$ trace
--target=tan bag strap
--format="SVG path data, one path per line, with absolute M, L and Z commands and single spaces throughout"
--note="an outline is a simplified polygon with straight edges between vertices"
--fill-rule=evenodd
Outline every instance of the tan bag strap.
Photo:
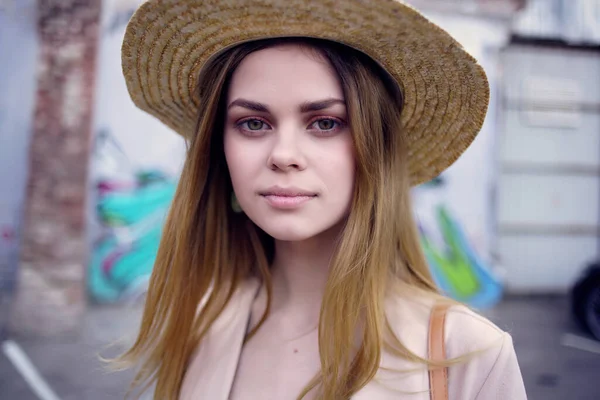
M 428 346 L 429 358 L 433 361 L 441 361 L 446 360 L 444 332 L 445 318 L 449 304 L 438 303 L 434 305 L 431 312 L 428 339 Z M 437 368 L 429 371 L 430 396 L 431 400 L 448 400 L 448 383 L 447 368 Z

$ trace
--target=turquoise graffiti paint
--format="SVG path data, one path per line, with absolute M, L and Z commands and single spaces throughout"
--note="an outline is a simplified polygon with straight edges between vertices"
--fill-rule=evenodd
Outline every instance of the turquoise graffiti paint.
M 135 292 L 135 285 L 146 281 L 151 273 L 156 258 L 165 217 L 175 192 L 176 183 L 157 173 L 147 172 L 137 175 L 137 184 L 132 187 L 114 182 L 99 182 L 100 192 L 97 207 L 97 216 L 107 231 L 95 245 L 91 257 L 88 278 L 88 289 L 91 297 L 96 301 L 102 303 L 112 303 L 123 299 L 129 293 Z

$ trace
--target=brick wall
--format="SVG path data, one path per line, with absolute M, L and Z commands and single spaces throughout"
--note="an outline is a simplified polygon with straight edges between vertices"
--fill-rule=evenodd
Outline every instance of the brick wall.
M 76 332 L 86 304 L 85 277 L 87 256 L 86 217 L 86 200 L 96 62 L 101 0 L 38 0 L 38 21 L 39 47 L 36 102 L 29 158 L 29 172 L 25 205 L 17 286 L 11 317 L 11 330 L 19 334 L 41 336 L 54 336 Z

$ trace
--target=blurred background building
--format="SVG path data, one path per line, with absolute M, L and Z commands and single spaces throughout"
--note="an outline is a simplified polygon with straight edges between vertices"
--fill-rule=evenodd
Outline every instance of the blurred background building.
M 30 351 L 44 353 L 43 341 L 76 337 L 85 342 L 98 314 L 106 318 L 103 332 L 116 336 L 118 321 L 130 319 L 119 311 L 143 294 L 160 235 L 160 228 L 186 152 L 183 140 L 153 118 L 133 107 L 121 74 L 120 47 L 126 23 L 141 0 L 0 0 L 0 331 L 17 338 L 38 338 Z M 499 321 L 513 327 L 525 324 L 522 341 L 533 347 L 541 334 L 528 325 L 538 320 L 528 314 L 546 313 L 545 304 L 568 309 L 567 294 L 587 264 L 599 258 L 600 211 L 600 0 L 413 0 L 409 2 L 449 32 L 481 63 L 489 76 L 492 98 L 484 129 L 461 159 L 434 181 L 415 189 L 415 203 L 427 253 L 439 284 L 456 297 L 480 308 L 495 306 L 503 295 L 537 295 L 542 308 L 523 306 L 537 302 L 519 296 L 490 310 L 490 315 L 499 310 Z M 520 347 L 516 331 L 515 339 L 524 370 L 528 389 L 538 384 L 552 387 L 562 372 L 537 373 L 533 366 L 548 361 L 543 349 Z M 589 375 L 579 371 L 580 378 L 572 378 L 564 391 L 584 390 L 578 399 L 597 398 L 580 380 Z M 563 318 L 549 315 L 545 328 L 565 332 Z M 94 335 L 92 347 L 104 340 Z M 556 349 L 556 364 L 564 362 Z

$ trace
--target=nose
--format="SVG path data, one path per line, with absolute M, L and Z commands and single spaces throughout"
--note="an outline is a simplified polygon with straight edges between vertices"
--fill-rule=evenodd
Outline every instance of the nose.
M 287 172 L 287 171 L 296 170 L 300 171 L 306 169 L 306 161 L 302 151 L 301 138 L 299 138 L 299 134 L 288 128 L 287 132 L 277 132 L 277 134 L 273 135 L 273 145 L 267 161 L 267 164 L 270 169 L 277 171 L 277 170 Z

